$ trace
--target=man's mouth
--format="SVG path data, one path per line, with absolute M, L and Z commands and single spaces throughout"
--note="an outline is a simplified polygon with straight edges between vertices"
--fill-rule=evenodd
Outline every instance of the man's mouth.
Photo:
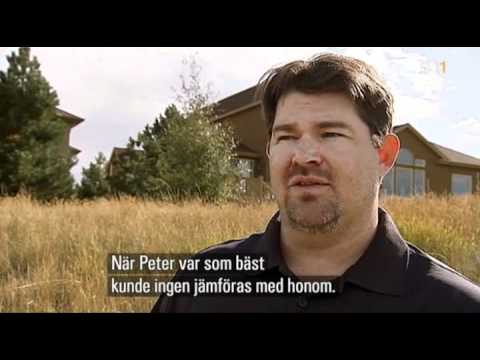
M 293 176 L 288 183 L 288 187 L 298 187 L 307 189 L 308 188 L 316 188 L 330 185 L 329 182 L 323 179 L 313 176 Z

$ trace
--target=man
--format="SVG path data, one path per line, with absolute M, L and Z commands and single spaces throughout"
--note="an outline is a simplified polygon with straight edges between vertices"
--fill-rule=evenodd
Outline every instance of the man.
M 266 269 L 252 274 L 238 275 L 243 281 L 289 277 L 301 282 L 314 277 L 329 278 L 334 290 L 327 294 L 302 294 L 298 296 L 162 296 L 152 310 L 163 312 L 466 312 L 480 311 L 480 288 L 471 281 L 404 240 L 387 212 L 379 206 L 379 189 L 383 178 L 393 166 L 400 150 L 400 140 L 392 133 L 393 97 L 373 68 L 360 60 L 332 54 L 321 54 L 308 61 L 295 61 L 266 73 L 259 85 L 257 95 L 262 102 L 269 138 L 267 146 L 272 188 L 279 206 L 279 212 L 273 216 L 263 234 L 255 234 L 245 239 L 227 242 L 208 249 L 197 256 L 201 257 L 225 254 L 263 254 L 267 260 Z M 176 281 L 187 276 L 179 272 Z

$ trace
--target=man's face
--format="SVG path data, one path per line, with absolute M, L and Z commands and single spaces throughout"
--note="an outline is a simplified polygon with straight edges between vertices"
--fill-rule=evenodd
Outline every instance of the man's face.
M 292 227 L 312 233 L 333 231 L 339 223 L 348 224 L 372 206 L 378 195 L 379 176 L 383 175 L 377 151 L 372 144 L 369 129 L 359 116 L 352 101 L 345 95 L 336 93 L 310 94 L 291 92 L 281 98 L 278 104 L 269 147 L 269 160 L 272 188 L 277 200 L 283 220 L 285 216 Z

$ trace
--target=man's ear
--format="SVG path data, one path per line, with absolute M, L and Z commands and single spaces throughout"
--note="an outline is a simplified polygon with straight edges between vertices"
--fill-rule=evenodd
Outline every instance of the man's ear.
M 266 147 L 265 151 L 266 151 L 267 158 L 270 158 L 270 140 L 267 140 Z
M 382 168 L 385 174 L 392 168 L 398 156 L 400 149 L 401 144 L 400 143 L 400 139 L 395 134 L 391 133 L 384 137 L 383 145 L 377 149 L 378 154 L 380 163 L 379 164 Z

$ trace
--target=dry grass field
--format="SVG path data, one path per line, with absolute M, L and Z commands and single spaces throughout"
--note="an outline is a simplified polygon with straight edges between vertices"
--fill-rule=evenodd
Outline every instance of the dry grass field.
M 268 220 L 277 209 L 274 202 L 214 205 L 207 205 L 195 201 L 179 204 L 130 199 L 114 200 L 99 200 L 91 202 L 68 202 L 45 205 L 33 201 L 26 197 L 0 198 L 0 312 L 148 312 L 156 299 L 152 297 L 127 297 L 113 298 L 107 296 L 107 255 L 112 252 L 149 253 L 193 253 L 210 245 L 230 239 L 241 238 L 253 232 L 262 232 Z M 480 196 L 458 197 L 445 197 L 427 196 L 422 198 L 388 198 L 382 203 L 392 214 L 405 238 L 480 283 Z

